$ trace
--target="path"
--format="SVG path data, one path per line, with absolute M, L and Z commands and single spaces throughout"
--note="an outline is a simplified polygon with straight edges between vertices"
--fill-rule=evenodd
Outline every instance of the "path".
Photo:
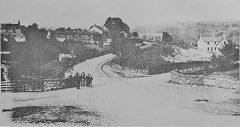
M 49 105 L 73 105 L 77 106 L 80 105 L 100 112 L 106 115 L 110 120 L 107 121 L 108 125 L 144 125 L 142 126 L 151 125 L 186 125 L 190 126 L 197 125 L 240 125 L 240 116 L 235 116 L 227 115 L 227 113 L 231 113 L 230 109 L 236 110 L 240 109 L 238 105 L 231 105 L 229 100 L 237 98 L 238 96 L 233 90 L 205 87 L 193 87 L 167 83 L 170 77 L 170 74 L 162 74 L 149 77 L 132 79 L 126 79 L 117 77 L 107 68 L 103 68 L 109 75 L 113 75 L 112 77 L 105 74 L 101 69 L 103 64 L 114 57 L 113 55 L 107 55 L 95 58 L 79 64 L 74 67 L 75 72 L 73 73 L 80 72 L 90 73 L 94 76 L 93 88 L 83 88 L 79 90 L 73 88 L 62 90 L 38 93 L 5 93 L 0 95 L 1 103 L 1 109 L 29 105 L 42 105 L 40 106 Z M 4 125 L 12 123 L 7 117 L 10 114 L 1 113 L 1 121 L 5 120 L 6 122 L 0 124 Z M 196 99 L 206 99 L 210 102 L 195 102 Z

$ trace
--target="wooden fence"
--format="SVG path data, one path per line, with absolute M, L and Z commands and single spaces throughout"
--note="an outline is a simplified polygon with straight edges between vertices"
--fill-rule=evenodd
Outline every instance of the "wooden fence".
M 47 91 L 61 89 L 67 86 L 66 85 L 64 81 L 64 80 L 55 79 L 37 80 L 31 80 L 25 79 L 27 80 L 14 80 L 1 82 L 1 92 L 34 92 Z
M 2 81 L 1 84 L 1 92 L 8 92 L 6 91 L 13 92 L 14 90 L 14 86 L 13 88 L 14 84 L 12 82 L 8 81 Z

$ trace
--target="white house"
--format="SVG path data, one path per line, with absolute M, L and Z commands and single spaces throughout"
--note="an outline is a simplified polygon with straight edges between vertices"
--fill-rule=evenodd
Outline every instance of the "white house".
M 211 52 L 213 54 L 219 55 L 220 53 L 219 49 L 221 49 L 224 45 L 228 43 L 226 35 L 221 36 L 223 37 L 207 36 L 203 36 L 203 34 L 200 34 L 200 37 L 197 43 L 198 49 L 204 51 Z
M 66 60 L 67 59 L 71 58 L 75 58 L 76 56 L 72 50 L 71 53 L 72 54 L 59 54 L 59 62 L 62 62 Z
M 106 31 L 106 28 L 104 27 L 99 26 L 95 24 L 94 25 L 90 27 L 89 31 L 93 32 L 97 32 L 101 34 L 104 34 L 104 31 Z
M 89 28 L 89 31 L 95 33 L 100 33 L 97 35 L 93 36 L 93 40 L 95 40 L 97 42 L 103 42 L 103 45 L 110 45 L 111 41 L 112 41 L 109 35 L 109 31 L 106 27 L 102 26 L 100 26 L 95 24 L 93 25 Z
M 18 24 L 13 24 L 9 23 L 5 24 L 0 24 L 0 31 L 1 35 L 9 35 L 14 38 L 15 41 L 18 42 L 25 42 L 26 40 L 26 39 L 22 32 L 21 33 L 21 28 L 20 21 L 18 21 Z M 8 39 L 4 37 L 3 39 L 4 41 L 8 41 Z

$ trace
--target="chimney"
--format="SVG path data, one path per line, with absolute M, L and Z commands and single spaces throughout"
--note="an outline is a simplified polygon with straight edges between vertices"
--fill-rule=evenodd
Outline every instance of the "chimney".
M 20 27 L 20 20 L 18 20 L 18 24 Z

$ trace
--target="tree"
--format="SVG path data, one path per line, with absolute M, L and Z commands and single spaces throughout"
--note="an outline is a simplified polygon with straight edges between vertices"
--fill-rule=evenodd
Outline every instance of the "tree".
M 132 35 L 132 37 L 138 37 L 138 33 L 137 32 L 133 32 Z
M 143 35 L 142 38 L 144 41 L 147 41 L 148 39 L 146 35 Z
M 28 26 L 29 29 L 36 30 L 38 29 L 38 24 L 37 23 L 33 23 L 33 24 Z
M 220 51 L 224 59 L 230 62 L 231 63 L 236 62 L 234 61 L 239 61 L 239 49 L 237 48 L 238 46 L 234 43 L 232 41 L 228 41 L 230 42 L 226 44 L 218 51 Z
M 165 32 L 163 32 L 162 41 L 166 42 L 169 43 L 167 42 L 172 42 L 173 40 L 169 33 Z
M 219 50 L 221 53 L 221 55 L 215 56 L 217 55 L 213 55 L 211 61 L 212 66 L 216 68 L 218 69 L 216 70 L 222 71 L 226 71 L 234 69 L 236 66 L 235 62 L 238 61 L 239 61 L 239 49 L 238 49 L 236 44 L 231 41 L 228 41 L 230 42 L 226 44 Z
M 67 31 L 71 31 L 72 30 L 69 26 L 66 30 Z
M 127 33 L 129 33 L 129 29 L 130 29 L 128 25 L 127 24 L 123 22 L 121 18 L 116 17 L 112 18 L 111 17 L 107 18 L 107 19 L 104 25 L 109 31 L 110 29 L 110 32 L 116 31 L 115 32 L 119 33 L 123 31 Z
M 59 27 L 61 28 L 57 28 L 56 31 L 62 31 L 60 32 L 65 31 L 65 28 L 63 27 Z
M 125 33 L 129 34 L 129 29 L 130 29 L 128 25 L 121 20 L 123 19 L 117 18 L 114 17 L 114 18 L 109 17 L 105 22 L 104 26 L 109 30 L 110 34 L 110 36 L 112 40 L 111 46 L 114 51 L 118 50 L 121 42 L 121 35 L 120 33 L 124 31 Z

